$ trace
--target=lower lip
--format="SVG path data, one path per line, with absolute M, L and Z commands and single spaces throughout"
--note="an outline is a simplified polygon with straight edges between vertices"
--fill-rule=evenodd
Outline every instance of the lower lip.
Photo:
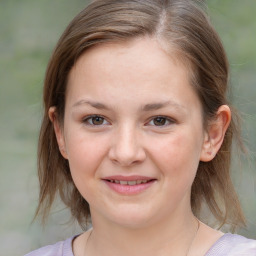
M 151 186 L 152 186 L 155 181 L 156 180 L 148 181 L 150 182 L 134 185 L 121 185 L 123 184 L 114 183 L 104 180 L 104 181 L 108 186 L 110 188 L 116 192 L 123 195 L 133 195 L 138 194 L 144 191 L 150 187 Z

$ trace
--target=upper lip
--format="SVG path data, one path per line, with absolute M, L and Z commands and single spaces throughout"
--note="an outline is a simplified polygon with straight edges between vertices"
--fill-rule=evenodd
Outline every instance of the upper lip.
M 112 176 L 108 176 L 103 178 L 103 180 L 112 180 L 125 181 L 129 181 L 146 180 L 155 180 L 155 178 L 146 176 L 136 175 L 127 176 L 119 175 L 116 175 Z

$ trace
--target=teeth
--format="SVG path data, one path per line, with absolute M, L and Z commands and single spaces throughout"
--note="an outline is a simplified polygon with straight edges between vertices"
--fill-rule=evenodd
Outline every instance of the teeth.
M 128 185 L 136 185 L 136 181 L 128 181 Z
M 147 183 L 147 180 L 139 180 L 138 179 L 137 184 L 146 183 Z
M 111 183 L 114 183 L 124 185 L 129 185 L 131 186 L 139 184 L 146 183 L 149 181 L 147 180 L 138 180 L 130 181 L 114 180 L 110 180 Z

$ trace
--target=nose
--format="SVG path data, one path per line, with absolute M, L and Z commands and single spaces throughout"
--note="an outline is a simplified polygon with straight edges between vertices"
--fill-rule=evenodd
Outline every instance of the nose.
M 144 161 L 146 157 L 146 153 L 141 142 L 142 141 L 141 136 L 137 130 L 136 132 L 136 128 L 135 128 L 127 126 L 121 128 L 112 136 L 115 138 L 113 138 L 111 147 L 109 151 L 109 157 L 111 161 L 124 167 L 129 166 L 140 163 Z

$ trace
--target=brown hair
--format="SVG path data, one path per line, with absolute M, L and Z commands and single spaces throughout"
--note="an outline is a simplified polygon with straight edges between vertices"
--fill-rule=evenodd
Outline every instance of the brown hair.
M 191 83 L 195 88 L 202 102 L 205 124 L 214 117 L 219 107 L 227 102 L 226 96 L 228 87 L 228 80 L 229 74 L 227 58 L 221 42 L 200 5 L 204 1 L 180 0 L 99 0 L 92 3 L 75 17 L 66 29 L 59 40 L 50 60 L 46 74 L 44 88 L 44 115 L 40 132 L 38 152 L 38 169 L 40 185 L 40 197 L 36 215 L 41 212 L 44 220 L 48 214 L 57 192 L 62 200 L 71 210 L 72 215 L 81 225 L 85 225 L 90 215 L 89 206 L 85 199 L 80 195 L 71 178 L 68 161 L 60 154 L 52 123 L 48 116 L 48 111 L 51 106 L 56 106 L 58 119 L 61 124 L 64 116 L 66 86 L 69 73 L 79 57 L 90 47 L 109 42 L 122 42 L 138 37 L 149 36 L 157 38 L 176 52 L 182 61 L 188 63 L 192 68 Z M 232 138 L 235 133 L 239 135 L 233 112 L 233 118 L 226 134 L 221 148 L 214 159 L 209 162 L 200 162 L 198 170 L 192 187 L 191 204 L 194 214 L 199 217 L 202 203 L 206 204 L 220 225 L 227 223 L 235 227 L 245 223 L 242 211 L 230 177 L 230 166 Z

